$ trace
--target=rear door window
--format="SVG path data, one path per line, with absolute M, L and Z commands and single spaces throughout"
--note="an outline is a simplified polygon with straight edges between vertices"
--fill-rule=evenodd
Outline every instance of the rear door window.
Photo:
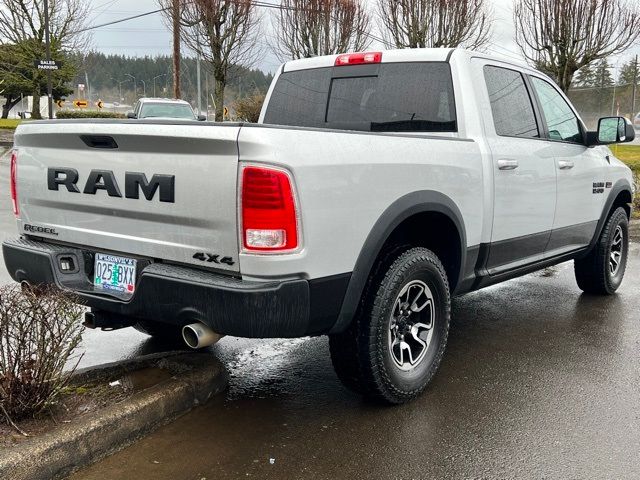
M 484 69 L 485 80 L 487 86 L 496 133 L 501 136 L 531 138 L 539 138 L 540 134 L 535 115 L 532 101 L 522 74 L 518 71 L 487 65 Z
M 411 131 L 416 132 L 457 132 L 456 114 L 452 80 L 449 65 L 443 62 L 423 62 L 419 63 L 396 63 L 362 66 L 324 68 L 283 73 L 275 86 L 265 116 L 265 123 L 284 125 L 387 132 Z

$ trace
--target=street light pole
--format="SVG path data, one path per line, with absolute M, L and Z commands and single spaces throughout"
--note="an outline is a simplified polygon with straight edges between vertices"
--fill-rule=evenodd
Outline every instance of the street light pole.
M 45 36 L 46 58 L 47 62 L 51 62 L 51 53 L 49 31 L 49 9 L 48 0 L 44 0 L 44 20 Z M 53 117 L 52 86 L 52 77 L 51 70 L 47 69 L 47 86 L 48 108 L 48 115 L 51 120 Z
M 198 96 L 197 101 L 198 115 L 200 115 L 202 110 L 202 105 L 201 100 L 202 96 L 201 81 L 201 74 L 200 55 L 198 51 L 197 58 L 197 64 L 196 62 L 197 70 L 197 94 Z
M 632 105 L 631 120 L 633 121 L 637 112 L 635 110 L 636 106 L 637 87 L 638 81 L 638 66 L 639 68 L 638 60 L 638 56 L 636 54 L 634 64 L 634 75 L 633 86 L 632 101 Z
M 146 82 L 143 80 L 140 81 L 143 83 L 143 97 L 146 97 Z
M 134 86 L 134 96 L 137 97 L 137 82 L 136 78 L 133 75 L 126 73 L 123 75 L 130 77 L 132 80 L 133 78 Z
M 111 80 L 115 81 L 118 85 L 119 89 L 119 101 L 123 101 L 121 84 L 128 82 L 131 79 L 127 79 L 120 81 L 118 79 L 111 77 Z
M 155 76 L 153 79 L 153 94 L 155 98 L 156 96 L 156 79 L 160 78 L 161 77 L 168 75 L 166 74 L 162 74 Z

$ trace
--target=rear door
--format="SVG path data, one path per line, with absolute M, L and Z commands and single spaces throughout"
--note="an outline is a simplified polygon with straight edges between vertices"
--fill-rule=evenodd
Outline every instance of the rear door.
M 554 256 L 584 247 L 589 244 L 594 234 L 604 206 L 605 193 L 611 186 L 611 179 L 603 176 L 607 163 L 605 150 L 601 148 L 586 148 L 584 137 L 584 129 L 570 104 L 555 86 L 543 78 L 531 76 L 530 81 L 539 103 L 547 138 L 548 151 L 554 156 L 557 173 L 557 201 L 553 229 L 547 251 L 547 256 Z
M 556 196 L 556 169 L 554 156 L 543 139 L 540 120 L 535 111 L 529 86 L 522 72 L 505 66 L 485 63 L 481 66 L 482 77 L 486 87 L 485 108 L 483 112 L 486 135 L 493 159 L 494 209 L 492 234 L 487 266 L 490 274 L 495 274 L 542 259 L 553 224 Z
M 237 147 L 238 126 L 207 126 L 190 122 L 162 123 L 117 122 L 113 123 L 59 123 L 36 123 L 23 126 L 16 137 L 18 156 L 18 175 L 19 229 L 21 233 L 44 232 L 37 235 L 50 241 L 81 246 L 93 251 L 143 257 L 238 272 L 237 187 L 238 152 Z

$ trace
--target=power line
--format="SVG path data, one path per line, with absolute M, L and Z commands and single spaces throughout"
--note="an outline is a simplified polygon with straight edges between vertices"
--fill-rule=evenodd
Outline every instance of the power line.
M 78 30 L 77 33 L 81 33 L 105 27 L 152 15 L 168 10 L 170 7 L 166 7 L 147 12 L 100 24 L 91 26 Z M 283 5 L 273 4 L 261 1 L 254 1 L 253 4 L 258 7 L 282 10 L 294 10 L 303 11 L 311 13 L 319 13 L 319 11 L 310 9 L 292 7 L 288 7 Z M 359 33 L 364 35 L 373 40 L 375 40 L 383 44 L 387 44 L 385 40 L 364 30 L 358 29 Z M 340 21 L 337 17 L 333 17 L 334 20 Z
M 101 24 L 95 25 L 90 26 L 79 30 L 75 33 L 81 33 L 112 25 L 144 17 L 162 12 L 166 10 L 165 8 L 155 10 L 124 18 Z

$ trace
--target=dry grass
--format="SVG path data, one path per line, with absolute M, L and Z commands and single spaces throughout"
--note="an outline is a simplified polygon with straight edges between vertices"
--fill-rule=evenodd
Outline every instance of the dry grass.
M 17 126 L 23 121 L 21 119 L 0 119 L 0 129 L 16 130 Z
M 640 187 L 640 146 L 630 145 L 616 145 L 611 147 L 611 149 L 614 155 L 629 166 L 634 173 L 636 188 Z M 636 195 L 634 202 L 634 207 L 633 218 L 640 218 L 640 195 Z

